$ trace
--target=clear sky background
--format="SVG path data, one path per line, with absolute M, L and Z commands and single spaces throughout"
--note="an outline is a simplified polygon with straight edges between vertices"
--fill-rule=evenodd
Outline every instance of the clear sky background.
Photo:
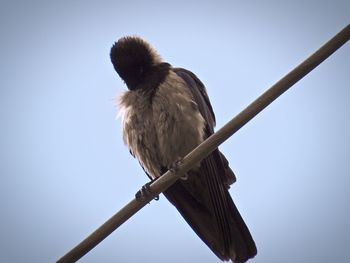
M 139 165 L 129 154 L 122 141 L 120 120 L 116 120 L 115 97 L 126 88 L 114 71 L 109 59 L 109 51 L 114 41 L 125 35 L 138 34 L 151 42 L 165 60 L 173 65 L 190 69 L 205 83 L 220 127 L 269 87 L 350 22 L 350 4 L 349 0 L 319 1 L 136 1 L 30 1 L 2 0 L 0 4 L 0 122 L 0 262 L 53 262 L 83 239 L 130 200 L 147 179 Z M 252 263 L 295 262 L 302 263 L 349 262 L 350 216 L 350 47 L 349 42 L 221 146 L 239 179 L 230 191 L 258 246 L 258 254 Z M 161 196 L 160 201 L 151 203 L 84 257 L 80 262 L 145 262 L 220 262 L 189 227 L 175 209 Z

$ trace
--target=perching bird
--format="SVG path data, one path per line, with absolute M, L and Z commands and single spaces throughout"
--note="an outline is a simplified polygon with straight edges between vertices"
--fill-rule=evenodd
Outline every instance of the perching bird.
M 142 38 L 134 36 L 127 36 L 119 40 L 112 46 L 110 54 L 111 60 L 115 69 L 129 90 L 123 93 L 119 98 L 120 109 L 123 116 L 123 139 L 133 156 L 137 158 L 147 175 L 154 180 L 160 176 L 194 148 L 214 132 L 215 116 L 204 86 L 200 80 L 191 72 L 182 68 L 175 68 L 164 62 L 154 49 Z M 202 240 L 223 261 L 231 260 L 235 263 L 242 263 L 255 256 L 257 252 L 255 244 L 247 227 L 229 194 L 228 188 L 236 179 L 225 157 L 219 150 L 215 150 L 195 167 L 190 170 L 186 179 L 179 180 L 164 192 L 165 196 L 177 209 L 183 217 Z

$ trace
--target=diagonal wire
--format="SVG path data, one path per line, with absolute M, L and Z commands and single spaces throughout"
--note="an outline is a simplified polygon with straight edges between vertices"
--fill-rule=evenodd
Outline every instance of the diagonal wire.
M 176 173 L 168 171 L 150 185 L 149 190 L 153 193 L 141 199 L 133 199 L 102 225 L 85 239 L 56 262 L 58 263 L 69 262 L 74 262 L 78 260 L 91 250 L 121 225 L 162 192 L 172 185 L 177 180 L 197 163 L 207 156 L 221 144 L 236 132 L 282 94 L 325 60 L 350 39 L 350 24 L 349 24 L 314 53 L 286 75 L 266 91 L 229 122 L 189 153 L 185 156 Z

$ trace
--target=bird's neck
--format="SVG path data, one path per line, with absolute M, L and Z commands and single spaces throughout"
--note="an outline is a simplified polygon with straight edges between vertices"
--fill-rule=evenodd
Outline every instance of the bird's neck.
M 136 90 L 138 90 L 142 91 L 145 95 L 151 99 L 158 88 L 164 81 L 169 73 L 170 68 L 171 70 L 171 65 L 167 63 L 161 63 L 157 65 L 152 67 L 152 68 L 148 74 L 145 74 L 145 77 L 142 82 L 137 85 Z

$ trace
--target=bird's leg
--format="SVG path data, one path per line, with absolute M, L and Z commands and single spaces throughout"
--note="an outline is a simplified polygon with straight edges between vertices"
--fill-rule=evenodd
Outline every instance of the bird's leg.
M 152 193 L 150 187 L 150 185 L 158 178 L 154 178 L 156 179 L 153 179 L 149 182 L 142 186 L 141 190 L 140 190 L 135 194 L 135 198 L 138 200 L 140 200 L 148 198 Z M 159 200 L 159 196 L 158 194 L 155 198 L 154 196 L 154 200 L 158 201 Z
M 173 173 L 177 173 L 179 170 L 179 168 L 183 162 L 183 159 L 181 158 L 177 158 L 175 162 L 174 162 L 170 165 L 169 170 Z M 188 174 L 186 173 L 179 178 L 182 180 L 187 180 L 188 178 Z

